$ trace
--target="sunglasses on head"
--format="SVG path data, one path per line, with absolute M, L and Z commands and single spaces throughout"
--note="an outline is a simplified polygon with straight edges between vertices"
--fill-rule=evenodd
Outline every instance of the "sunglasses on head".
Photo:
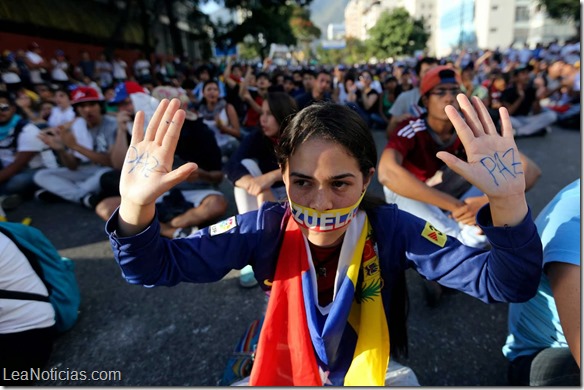
M 0 104 L 0 112 L 8 112 L 10 108 L 10 105 L 8 104 Z
M 461 92 L 460 88 L 438 88 L 434 90 L 429 94 L 442 97 L 449 93 L 455 96 Z

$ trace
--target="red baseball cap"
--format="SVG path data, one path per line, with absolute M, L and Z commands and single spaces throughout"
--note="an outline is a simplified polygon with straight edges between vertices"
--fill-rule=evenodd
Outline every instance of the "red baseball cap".
M 421 81 L 420 86 L 420 96 L 423 96 L 435 87 L 441 84 L 461 84 L 461 80 L 459 74 L 453 68 L 446 66 L 437 66 L 428 71 L 425 75 Z
M 83 86 L 77 88 L 71 92 L 71 104 L 74 105 L 79 103 L 88 102 L 100 102 L 104 100 L 100 95 L 95 89 L 90 87 Z

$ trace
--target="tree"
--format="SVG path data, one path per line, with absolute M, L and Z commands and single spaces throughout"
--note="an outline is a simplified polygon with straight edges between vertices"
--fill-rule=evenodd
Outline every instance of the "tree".
M 348 37 L 345 42 L 346 42 L 345 48 L 341 49 L 323 49 L 321 44 L 317 49 L 317 53 L 319 61 L 321 64 L 335 65 L 343 63 L 346 64 L 354 64 L 367 62 L 369 57 L 367 48 L 364 42 L 353 37 Z
M 424 50 L 426 47 L 426 43 L 430 35 L 425 29 L 424 24 L 422 19 L 414 20 L 405 8 L 399 7 L 390 12 L 386 11 L 381 14 L 377 22 L 372 28 L 368 30 L 369 39 L 365 42 L 370 54 L 380 59 L 409 55 L 413 55 L 416 50 Z
M 563 21 L 568 20 L 573 20 L 576 24 L 579 31 L 581 17 L 580 14 L 580 4 L 579 0 L 537 0 L 539 7 L 544 8 L 549 16 L 554 19 Z
M 221 48 L 231 47 L 252 37 L 255 41 L 253 44 L 262 57 L 266 57 L 272 43 L 288 45 L 295 45 L 297 41 L 290 24 L 294 6 L 305 7 L 309 5 L 312 0 L 297 0 L 293 1 L 273 0 L 223 0 L 224 6 L 237 12 L 245 18 L 241 24 L 227 23 L 214 30 L 214 40 L 216 45 Z
M 309 43 L 321 36 L 321 31 L 310 19 L 310 10 L 293 4 L 292 9 L 292 14 L 289 22 L 294 36 L 301 45 L 304 53 L 304 58 L 309 59 L 310 57 L 310 50 Z

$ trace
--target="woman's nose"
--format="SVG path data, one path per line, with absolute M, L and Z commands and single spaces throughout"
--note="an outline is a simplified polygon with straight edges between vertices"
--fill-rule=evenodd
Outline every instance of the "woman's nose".
M 309 207 L 318 211 L 324 211 L 329 210 L 333 208 L 332 201 L 330 194 L 326 190 L 321 188 L 322 189 L 317 189 L 315 194 Z

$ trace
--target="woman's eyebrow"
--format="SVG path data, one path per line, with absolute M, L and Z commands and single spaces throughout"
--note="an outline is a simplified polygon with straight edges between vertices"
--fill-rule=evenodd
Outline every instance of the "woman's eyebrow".
M 341 174 L 334 176 L 330 177 L 329 180 L 338 180 L 350 177 L 350 178 L 354 178 L 356 177 L 354 174 L 350 173 L 343 173 L 345 174 Z M 291 172 L 290 174 L 291 178 L 292 176 L 301 178 L 306 179 L 313 179 L 313 177 L 308 175 L 303 174 L 298 172 Z

